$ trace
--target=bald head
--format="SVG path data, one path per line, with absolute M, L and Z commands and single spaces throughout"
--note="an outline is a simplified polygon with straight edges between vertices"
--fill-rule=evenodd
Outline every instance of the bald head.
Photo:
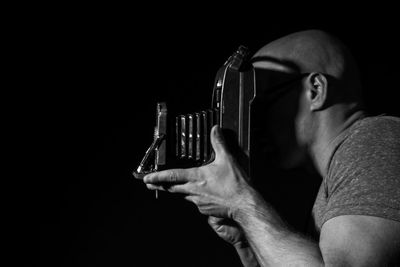
M 349 51 L 341 41 L 325 32 L 318 30 L 308 30 L 291 34 L 276 40 L 262 47 L 253 57 L 253 64 L 255 68 L 267 69 L 287 73 L 307 73 L 318 72 L 334 78 L 341 83 L 341 87 L 351 88 L 358 91 L 360 86 L 358 69 L 354 60 Z
M 261 48 L 253 57 L 252 61 L 256 71 L 257 89 L 260 101 L 256 102 L 258 110 L 264 115 L 260 117 L 260 129 L 265 130 L 264 134 L 274 156 L 282 167 L 287 168 L 298 166 L 311 158 L 319 171 L 323 174 L 330 155 L 330 143 L 344 129 L 363 114 L 363 106 L 360 93 L 360 85 L 357 66 L 350 53 L 343 43 L 334 37 L 322 31 L 316 30 L 309 30 L 291 34 L 274 41 Z

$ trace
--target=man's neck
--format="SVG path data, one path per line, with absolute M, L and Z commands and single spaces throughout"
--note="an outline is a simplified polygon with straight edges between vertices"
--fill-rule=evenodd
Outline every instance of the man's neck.
M 357 121 L 366 116 L 366 114 L 363 110 L 360 110 L 353 112 L 349 115 L 344 113 L 335 112 L 326 114 L 325 118 L 321 119 L 322 122 L 318 128 L 316 136 L 314 141 L 311 146 L 310 151 L 311 157 L 316 167 L 319 174 L 323 177 L 327 176 L 328 167 L 330 160 L 333 155 L 339 137 L 352 125 Z

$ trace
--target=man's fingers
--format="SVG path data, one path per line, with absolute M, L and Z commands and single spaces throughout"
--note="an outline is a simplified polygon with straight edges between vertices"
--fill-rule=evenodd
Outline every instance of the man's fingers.
M 146 184 L 174 184 L 185 183 L 189 181 L 190 181 L 193 176 L 190 169 L 172 169 L 168 170 L 152 173 L 145 176 L 143 180 Z
M 211 144 L 214 150 L 216 155 L 214 156 L 217 158 L 222 155 L 226 153 L 226 146 L 224 138 L 222 132 L 221 128 L 217 125 L 214 125 L 211 130 L 210 137 Z
M 151 190 L 155 190 L 166 191 L 172 193 L 189 194 L 190 192 L 186 184 L 173 185 L 167 186 L 169 185 L 162 185 L 146 184 L 147 188 Z

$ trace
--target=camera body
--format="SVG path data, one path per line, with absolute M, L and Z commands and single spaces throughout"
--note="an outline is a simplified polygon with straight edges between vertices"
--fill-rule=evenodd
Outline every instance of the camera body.
M 165 169 L 194 167 L 206 164 L 213 160 L 213 152 L 210 141 L 210 130 L 215 125 L 220 125 L 231 153 L 235 155 L 243 169 L 250 175 L 251 169 L 251 156 L 255 141 L 251 138 L 256 126 L 252 121 L 252 105 L 256 95 L 255 70 L 249 62 L 249 53 L 246 47 L 240 46 L 226 61 L 219 69 L 216 75 L 214 85 L 211 104 L 207 109 L 188 114 L 168 114 L 167 103 L 163 102 L 157 103 L 156 114 L 156 122 L 153 142 L 138 167 L 132 174 L 139 179 L 148 173 Z

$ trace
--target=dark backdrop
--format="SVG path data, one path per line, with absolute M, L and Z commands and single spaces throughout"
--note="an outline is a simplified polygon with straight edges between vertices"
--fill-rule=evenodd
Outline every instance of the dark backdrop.
M 156 102 L 163 100 L 187 113 L 209 106 L 215 72 L 240 44 L 246 45 L 254 52 L 269 41 L 294 31 L 315 28 L 330 31 L 346 42 L 359 62 L 366 91 L 367 103 L 373 113 L 399 114 L 396 92 L 398 88 L 398 47 L 396 43 L 397 28 L 393 17 L 376 20 L 377 15 L 345 18 L 338 14 L 339 20 L 306 18 L 301 16 L 283 21 L 268 17 L 255 21 L 236 18 L 210 20 L 206 14 L 195 18 L 188 16 L 137 17 L 140 10 L 133 15 L 107 12 L 106 8 L 100 13 L 88 10 L 82 13 L 53 14 L 23 25 L 22 41 L 18 47 L 24 59 L 23 67 L 27 74 L 19 78 L 24 82 L 24 91 L 15 92 L 23 119 L 23 127 L 18 136 L 21 146 L 18 159 L 19 187 L 13 201 L 18 203 L 18 246 L 23 262 L 55 266 L 241 266 L 232 248 L 217 237 L 208 226 L 205 217 L 199 214 L 195 206 L 176 197 L 163 194 L 156 201 L 153 192 L 147 191 L 142 182 L 133 179 L 131 174 L 151 142 Z M 283 176 L 274 191 L 275 204 L 286 219 L 299 229 L 303 227 L 312 204 L 312 198 L 317 188 L 316 182 L 300 175 L 296 177 Z

